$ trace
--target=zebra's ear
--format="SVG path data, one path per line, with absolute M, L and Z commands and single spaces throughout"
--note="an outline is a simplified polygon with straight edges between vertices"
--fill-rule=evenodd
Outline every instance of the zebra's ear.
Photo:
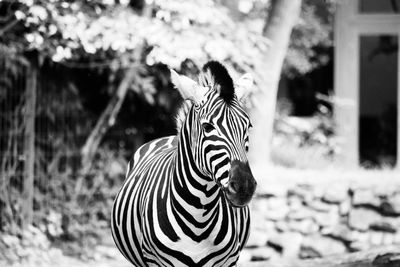
M 207 91 L 207 88 L 199 85 L 193 80 L 186 76 L 182 75 L 180 75 L 172 69 L 171 70 L 171 80 L 175 87 L 177 88 L 183 99 L 188 99 L 193 101 L 196 103 L 200 103 L 204 96 Z
M 249 73 L 247 73 L 243 75 L 235 82 L 235 90 L 237 98 L 241 101 L 244 101 L 247 97 L 252 91 L 254 84 L 254 80 L 251 74 Z

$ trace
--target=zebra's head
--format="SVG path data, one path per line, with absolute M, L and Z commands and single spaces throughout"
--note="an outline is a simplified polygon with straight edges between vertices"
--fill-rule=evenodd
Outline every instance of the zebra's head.
M 240 207 L 247 206 L 255 191 L 256 183 L 248 163 L 247 154 L 249 143 L 249 131 L 251 127 L 250 118 L 241 105 L 241 100 L 246 97 L 253 84 L 253 80 L 249 74 L 244 75 L 234 83 L 224 66 L 217 62 L 211 61 L 203 66 L 198 83 L 187 77 L 179 74 L 171 70 L 172 81 L 184 99 L 190 99 L 192 104 L 188 110 L 185 117 L 181 123 L 181 131 L 186 131 L 188 135 L 191 157 L 199 170 L 206 177 L 210 178 L 210 182 L 218 185 L 226 199 L 232 206 Z

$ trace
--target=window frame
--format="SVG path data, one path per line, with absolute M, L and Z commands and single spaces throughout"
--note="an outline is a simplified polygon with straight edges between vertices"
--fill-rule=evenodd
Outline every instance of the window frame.
M 386 13 L 360 13 L 359 8 L 360 0 L 343 0 L 338 2 L 335 15 L 334 36 L 335 53 L 334 56 L 334 89 L 337 100 L 335 104 L 335 118 L 338 123 L 338 134 L 342 139 L 342 146 L 345 150 L 344 160 L 354 167 L 359 165 L 359 115 L 360 83 L 359 79 L 360 75 L 360 36 L 384 34 L 393 35 L 397 35 L 399 45 L 400 43 L 400 14 Z M 397 106 L 398 104 L 397 113 L 397 161 L 396 168 L 400 167 L 400 53 L 398 53 L 397 64 L 398 64 L 397 83 Z

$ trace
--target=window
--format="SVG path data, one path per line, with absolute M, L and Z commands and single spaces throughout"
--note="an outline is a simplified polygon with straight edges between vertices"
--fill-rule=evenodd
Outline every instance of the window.
M 400 0 L 360 0 L 359 3 L 359 12 L 362 13 L 385 13 L 392 14 L 399 13 L 400 9 Z
M 360 88 L 359 99 L 359 127 L 360 131 L 359 142 L 359 147 L 360 163 L 365 166 L 372 167 L 376 165 L 394 166 L 397 154 L 396 148 L 397 138 L 397 110 L 398 58 L 398 35 L 361 35 L 359 39 L 359 57 L 360 61 L 359 84 Z

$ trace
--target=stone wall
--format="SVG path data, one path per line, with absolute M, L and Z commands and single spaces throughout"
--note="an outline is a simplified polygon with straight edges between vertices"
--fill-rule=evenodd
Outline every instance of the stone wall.
M 400 215 L 400 185 L 396 186 L 391 185 L 379 186 L 344 185 L 343 183 L 331 183 L 323 185 L 298 184 L 284 188 L 279 187 L 261 192 L 256 196 L 251 205 L 252 215 L 252 225 L 251 234 L 245 250 L 241 254 L 240 261 L 276 260 L 282 258 L 307 258 L 322 257 L 334 254 L 358 251 L 384 245 L 400 244 Z

